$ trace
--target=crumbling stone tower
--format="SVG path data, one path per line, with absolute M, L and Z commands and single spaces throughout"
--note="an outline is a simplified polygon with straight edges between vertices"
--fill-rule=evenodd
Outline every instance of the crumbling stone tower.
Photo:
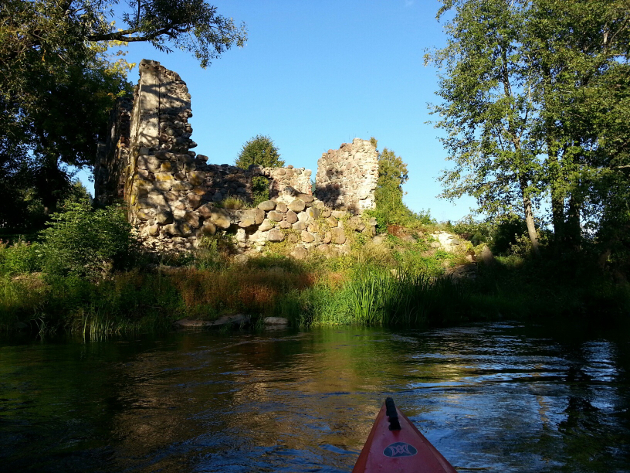
M 315 196 L 332 209 L 347 210 L 360 215 L 364 210 L 375 209 L 375 191 L 378 179 L 378 154 L 374 145 L 370 141 L 355 138 L 351 144 L 345 143 L 337 150 L 330 150 L 322 155 L 318 162 Z

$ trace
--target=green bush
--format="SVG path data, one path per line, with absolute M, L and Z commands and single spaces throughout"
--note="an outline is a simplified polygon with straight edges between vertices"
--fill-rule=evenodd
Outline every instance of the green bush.
M 94 279 L 100 279 L 115 270 L 120 270 L 132 266 L 138 243 L 131 233 L 131 226 L 127 221 L 123 209 L 116 206 L 93 210 L 88 202 L 67 203 L 63 212 L 53 214 L 48 228 L 42 231 L 43 268 L 47 273 L 61 275 L 72 275 Z
M 200 239 L 198 247 L 194 255 L 194 265 L 197 269 L 204 270 L 217 270 L 226 268 L 228 264 L 229 255 L 234 251 L 234 242 L 231 235 L 218 233 L 211 236 L 205 236 Z
M 270 195 L 269 192 L 269 183 L 268 179 L 263 176 L 257 176 L 252 179 L 252 203 L 253 207 L 255 207 L 262 202 L 269 200 Z
M 489 221 L 475 221 L 471 215 L 469 215 L 452 225 L 452 231 L 464 239 L 468 240 L 475 246 L 482 244 L 491 244 L 495 230 L 494 225 Z
M 19 240 L 10 246 L 0 241 L 0 274 L 11 275 L 35 272 L 41 270 L 42 260 L 42 247 L 37 243 L 30 243 Z

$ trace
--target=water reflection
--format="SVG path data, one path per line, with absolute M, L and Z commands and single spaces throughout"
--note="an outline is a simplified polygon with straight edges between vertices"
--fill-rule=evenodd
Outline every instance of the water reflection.
M 607 339 L 549 337 L 543 331 L 512 324 L 495 324 L 425 332 L 351 328 L 321 329 L 308 332 L 275 332 L 256 334 L 179 333 L 157 340 L 121 341 L 0 346 L 0 461 L 14 470 L 53 471 L 350 471 L 385 395 L 394 394 L 398 404 L 459 471 L 628 471 L 630 460 L 630 396 L 628 375 L 629 342 Z

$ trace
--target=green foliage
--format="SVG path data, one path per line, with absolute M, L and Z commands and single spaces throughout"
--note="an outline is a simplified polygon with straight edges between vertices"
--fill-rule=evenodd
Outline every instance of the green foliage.
M 236 160 L 236 166 L 243 169 L 248 169 L 251 165 L 255 165 L 263 167 L 282 167 L 285 163 L 280 159 L 280 155 L 277 148 L 270 137 L 261 135 L 256 135 L 255 137 L 247 141 L 243 146 Z
M 11 328 L 14 324 L 29 322 L 33 317 L 37 315 L 40 308 L 46 303 L 48 290 L 39 277 L 32 276 L 28 278 L 17 278 L 7 275 L 0 275 L 0 329 L 4 329 Z
M 307 291 L 307 295 L 302 298 L 303 303 L 302 310 L 306 315 L 301 314 L 302 321 L 315 325 L 348 324 L 371 325 L 439 325 L 460 321 L 466 317 L 466 294 L 464 288 L 448 278 L 432 279 L 422 273 L 394 272 L 369 265 L 354 273 L 351 280 L 342 288 L 334 291 L 327 287 L 317 286 Z
M 527 232 L 523 221 L 518 216 L 511 214 L 513 215 L 507 215 L 497 219 L 493 232 L 491 248 L 494 253 L 499 254 L 508 254 L 513 247 L 518 245 L 522 236 Z
M 472 300 L 475 315 L 485 312 L 487 315 L 500 314 L 505 317 L 516 318 L 523 320 L 558 320 L 571 325 L 583 321 L 589 321 L 599 327 L 626 320 L 630 305 L 630 285 L 616 283 L 605 273 L 598 269 L 593 259 L 587 258 L 576 259 L 570 255 L 557 258 L 550 253 L 545 258 L 533 259 L 514 255 L 496 258 L 495 265 L 479 265 L 478 277 L 471 287 L 475 294 Z
M 123 269 L 132 264 L 137 241 L 131 236 L 131 226 L 127 221 L 123 209 L 114 206 L 102 209 L 93 210 L 88 202 L 66 203 L 64 212 L 52 214 L 50 226 L 42 232 L 42 247 L 44 255 L 43 267 L 45 271 L 52 274 L 81 276 L 96 280 L 108 275 L 113 271 Z
M 533 248 L 538 247 L 533 214 L 549 209 L 539 203 L 549 201 L 556 243 L 577 248 L 583 241 L 583 228 L 596 229 L 605 221 L 602 216 L 619 211 L 630 187 L 630 149 L 626 138 L 630 130 L 629 84 L 630 30 L 627 26 L 627 3 L 607 0 L 541 0 L 508 2 L 504 0 L 444 0 L 438 18 L 451 11 L 453 15 L 445 26 L 449 37 L 447 46 L 427 57 L 443 69 L 438 95 L 444 100 L 432 109 L 440 116 L 437 126 L 448 132 L 442 140 L 455 166 L 443 173 L 444 197 L 453 199 L 467 193 L 477 199 L 480 211 L 489 215 L 518 214 L 525 220 Z
M 138 2 L 72 0 L 61 2 L 54 0 L 5 0 L 0 5 L 0 197 L 4 205 L 0 207 L 0 225 L 24 229 L 40 225 L 65 197 L 70 185 L 69 171 L 64 165 L 87 166 L 94 164 L 98 139 L 105 136 L 109 112 L 118 96 L 130 93 L 132 89 L 125 76 L 130 67 L 124 59 L 109 56 L 106 52 L 109 46 L 124 46 L 125 42 L 148 42 L 161 51 L 170 51 L 172 47 L 192 52 L 204 68 L 234 44 L 242 46 L 246 38 L 245 27 L 236 27 L 232 19 L 217 15 L 217 8 L 201 0 L 153 0 Z M 113 19 L 122 14 L 122 22 Z
M 128 273 L 118 273 L 111 278 L 97 283 L 72 275 L 67 276 L 49 275 L 44 279 L 33 277 L 21 279 L 0 279 L 0 328 L 10 328 L 19 322 L 37 332 L 41 337 L 61 329 L 88 339 L 96 339 L 112 335 L 131 333 L 169 330 L 173 321 L 183 310 L 181 297 L 169 279 L 139 271 L 133 271 Z
M 30 243 L 19 240 L 10 246 L 0 241 L 0 274 L 8 275 L 12 275 L 28 273 L 40 271 L 42 266 L 42 247 L 37 243 Z
M 80 166 L 89 165 L 94 162 L 99 134 L 104 135 L 110 109 L 118 95 L 131 89 L 123 73 L 112 67 L 111 63 L 94 49 L 80 45 L 71 46 L 63 44 L 45 46 L 52 48 L 42 53 L 24 48 L 16 58 L 16 51 L 4 51 L 0 45 L 0 107 L 2 114 L 0 121 L 0 189 L 6 189 L 7 206 L 0 209 L 0 221 L 11 227 L 24 229 L 41 226 L 44 220 L 71 191 L 71 175 L 65 164 Z M 72 53 L 66 53 L 65 48 L 72 48 Z
M 492 251 L 494 255 L 516 255 L 525 256 L 532 250 L 531 241 L 528 240 L 526 226 L 521 217 L 514 214 L 505 214 L 479 222 L 473 220 L 471 215 L 451 226 L 451 230 L 463 238 L 471 242 L 473 246 L 477 246 L 481 244 L 487 245 Z M 545 235 L 542 236 L 541 241 L 546 241 Z
M 406 163 L 391 150 L 386 148 L 378 154 L 379 174 L 375 195 L 376 209 L 366 214 L 377 219 L 377 233 L 384 233 L 389 225 L 403 225 L 410 226 L 433 223 L 428 211 L 415 214 L 403 204 L 403 193 L 402 186 L 408 181 L 408 172 Z M 373 137 L 369 140 L 376 147 L 379 142 Z
M 226 268 L 228 264 L 228 259 L 230 255 L 234 250 L 234 242 L 231 236 L 223 233 L 218 233 L 214 235 L 202 237 L 199 243 L 197 251 L 195 253 L 194 264 L 197 269 L 206 270 L 218 270 Z
M 172 321 L 185 316 L 211 320 L 223 314 L 246 313 L 256 317 L 279 316 L 288 317 L 293 325 L 320 325 L 341 324 L 431 326 L 505 317 L 526 320 L 542 320 L 566 318 L 567 323 L 591 319 L 601 323 L 614 323 L 626 317 L 630 307 L 630 291 L 627 284 L 616 284 L 594 266 L 593 260 L 532 260 L 522 256 L 497 257 L 493 265 L 477 264 L 477 278 L 456 280 L 433 273 L 431 267 L 441 267 L 446 255 L 438 251 L 431 260 L 412 259 L 422 251 L 422 241 L 414 243 L 415 251 L 399 251 L 395 259 L 383 258 L 373 247 L 360 258 L 344 256 L 335 273 L 331 262 L 313 261 L 303 262 L 277 255 L 251 259 L 245 264 L 230 264 L 221 259 L 220 240 L 212 238 L 203 246 L 217 257 L 202 270 L 194 268 L 160 268 L 155 272 L 137 269 L 96 281 L 74 275 L 22 275 L 18 277 L 0 276 L 0 329 L 11 329 L 24 324 L 41 334 L 64 330 L 93 339 L 110 335 L 170 329 Z M 392 240 L 396 248 L 401 242 Z
M 379 174 L 375 196 L 377 213 L 387 217 L 390 223 L 398 223 L 403 219 L 409 216 L 410 212 L 404 204 L 402 186 L 408 179 L 408 173 L 406 165 L 399 156 L 396 156 L 394 152 L 386 148 L 378 155 L 378 160 L 379 166 L 378 170 Z
M 471 242 L 474 247 L 484 243 L 488 245 L 492 242 L 494 233 L 494 225 L 490 220 L 482 221 L 475 221 L 471 215 L 469 215 L 452 225 L 451 230 L 462 238 Z
M 423 209 L 419 211 L 412 214 L 412 221 L 418 223 L 422 225 L 436 225 L 437 221 L 431 216 L 429 209 Z
M 268 179 L 263 176 L 257 176 L 252 179 L 252 206 L 255 207 L 262 202 L 269 200 L 270 196 L 269 191 L 269 183 Z
M 539 151 L 533 120 L 535 106 L 527 82 L 526 62 L 529 58 L 520 47 L 525 40 L 523 36 L 524 7 L 521 1 L 507 3 L 503 0 L 480 1 L 448 0 L 440 11 L 438 18 L 448 9 L 455 9 L 455 15 L 446 27 L 449 38 L 447 46 L 429 58 L 446 71 L 441 78 L 438 94 L 444 101 L 433 108 L 433 112 L 441 116 L 436 126 L 445 129 L 448 135 L 441 140 L 455 166 L 445 171 L 441 178 L 445 188 L 442 197 L 454 200 L 466 193 L 476 198 L 481 212 L 492 215 L 519 210 L 528 224 L 533 244 L 537 246 L 532 203 L 542 192 L 538 157 Z

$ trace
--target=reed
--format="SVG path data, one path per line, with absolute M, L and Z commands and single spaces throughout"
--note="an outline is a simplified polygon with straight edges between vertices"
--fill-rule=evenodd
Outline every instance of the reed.
M 357 271 L 353 275 L 341 288 L 335 289 L 324 284 L 310 289 L 302 295 L 301 316 L 295 321 L 307 325 L 326 325 L 347 324 L 370 325 L 406 325 L 445 324 L 455 322 L 466 318 L 466 309 L 470 294 L 462 284 L 458 284 L 448 277 L 432 278 L 422 273 L 401 272 L 372 267 Z
M 68 275 L 43 275 L 35 273 L 0 277 L 0 328 L 4 330 L 29 327 L 33 333 L 43 335 L 63 330 L 90 339 L 130 333 L 158 332 L 170 329 L 173 321 L 183 317 L 212 320 L 226 314 L 247 313 L 256 320 L 268 316 L 288 317 L 294 326 L 330 325 L 417 326 L 432 326 L 501 318 L 526 319 L 591 319 L 601 321 L 627 319 L 630 312 L 630 285 L 616 284 L 587 272 L 560 276 L 549 265 L 503 264 L 500 260 L 493 266 L 479 265 L 476 280 L 454 280 L 446 276 L 435 277 L 433 267 L 421 272 L 419 265 L 383 266 L 375 260 L 352 261 L 345 259 L 337 265 L 303 262 L 276 256 L 250 260 L 246 265 L 221 265 L 210 270 L 192 267 L 162 268 L 152 272 L 141 269 L 118 273 L 99 281 Z

